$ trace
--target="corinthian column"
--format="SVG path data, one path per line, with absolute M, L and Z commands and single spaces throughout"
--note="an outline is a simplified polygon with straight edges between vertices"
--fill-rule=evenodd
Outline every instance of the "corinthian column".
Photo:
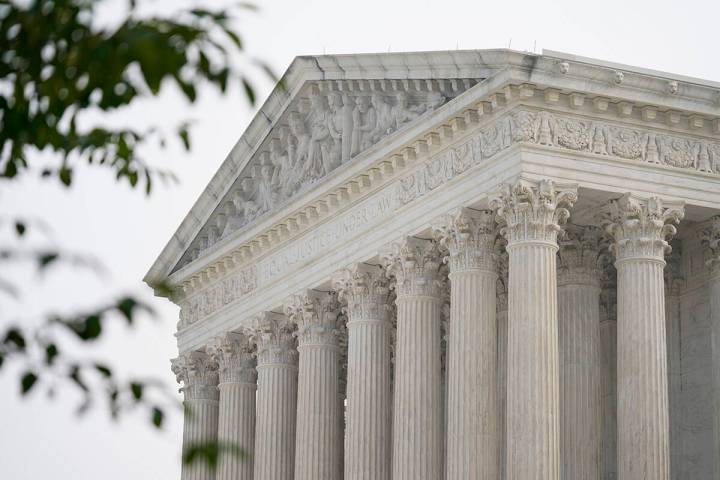
M 559 476 L 559 396 L 556 253 L 558 231 L 569 215 L 567 209 L 576 199 L 575 187 L 558 187 L 550 180 L 532 181 L 520 179 L 513 185 L 503 185 L 499 193 L 491 199 L 491 206 L 497 208 L 498 216 L 505 224 L 503 231 L 508 243 L 509 267 L 507 397 L 507 438 L 506 473 L 508 480 L 557 480 Z
M 295 480 L 336 480 L 342 451 L 342 439 L 338 438 L 340 417 L 339 402 L 339 368 L 338 317 L 340 306 L 334 293 L 309 291 L 291 299 L 285 306 L 286 315 L 297 325 L 299 360 Z
M 254 480 L 294 480 L 294 472 L 297 392 L 297 352 L 293 335 L 294 325 L 283 315 L 271 312 L 264 312 L 257 317 L 249 330 L 251 341 L 257 346 L 257 366 L 258 380 L 254 475 Z
M 582 227 L 567 225 L 567 234 L 560 244 L 558 272 L 558 324 L 559 328 L 561 479 L 600 480 L 602 435 L 601 377 L 601 345 L 599 312 L 600 294 L 599 247 L 600 229 L 594 226 Z
M 448 347 L 447 456 L 447 480 L 498 478 L 499 472 L 498 452 L 499 448 L 498 421 L 496 296 L 497 270 L 494 252 L 496 233 L 492 211 L 461 209 L 434 227 L 434 232 L 441 245 L 449 250 L 450 281 L 451 291 Z
M 507 251 L 503 251 L 498 256 L 498 270 L 499 276 L 497 284 L 497 334 L 498 338 L 497 349 L 498 381 L 499 415 L 499 458 L 500 472 L 499 479 L 506 480 L 506 450 L 507 438 L 506 429 L 507 377 L 507 338 L 508 326 L 507 322 L 508 318 L 508 258 Z
M 606 261 L 603 264 L 600 313 L 602 373 L 601 371 L 603 429 L 602 468 L 604 480 L 617 480 L 617 332 L 616 299 L 616 270 L 612 264 Z
M 707 264 L 710 273 L 708 281 L 710 304 L 711 328 L 711 335 L 713 382 L 712 403 L 714 408 L 713 419 L 714 441 L 713 478 L 720 478 L 720 216 L 713 216 L 710 221 L 710 226 L 701 233 L 702 244 L 707 248 Z
M 642 199 L 627 194 L 621 198 L 611 202 L 606 229 L 615 241 L 611 248 L 615 256 L 617 272 L 617 320 L 618 434 L 618 471 L 620 480 L 643 480 L 648 479 L 669 480 L 669 436 L 667 358 L 663 269 L 665 265 L 664 254 L 669 248 L 666 239 L 675 233 L 675 228 L 666 221 L 678 222 L 683 216 L 681 204 L 674 208 L 666 208 L 658 198 Z
M 389 272 L 396 277 L 397 307 L 397 341 L 395 354 L 393 426 L 392 480 L 436 480 L 442 478 L 441 332 L 441 299 L 442 290 L 440 272 L 441 257 L 434 242 L 412 238 L 408 238 L 392 246 L 392 251 L 384 259 Z
M 178 382 L 183 384 L 181 390 L 184 396 L 183 458 L 190 451 L 194 449 L 201 449 L 217 442 L 218 424 L 218 381 L 217 364 L 204 352 L 195 351 L 184 354 L 172 360 L 172 370 L 175 374 Z M 215 472 L 206 461 L 197 460 L 189 464 L 182 463 L 181 480 L 215 480 Z
M 347 409 L 345 471 L 345 480 L 390 480 L 390 421 L 391 401 L 390 376 L 390 330 L 389 281 L 382 267 L 359 264 L 341 273 L 334 282 L 334 287 L 347 302 L 348 322 Z
M 254 349 L 245 335 L 231 332 L 219 337 L 210 348 L 210 353 L 219 365 L 219 387 L 220 402 L 218 436 L 218 441 L 221 446 L 229 446 L 234 450 L 239 449 L 243 453 L 220 451 L 217 480 L 253 480 L 253 455 L 255 436 L 256 383 L 257 377 L 255 366 Z

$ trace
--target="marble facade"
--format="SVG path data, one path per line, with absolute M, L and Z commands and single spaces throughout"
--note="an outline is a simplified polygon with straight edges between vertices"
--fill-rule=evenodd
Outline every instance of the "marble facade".
M 187 404 L 184 446 L 215 441 L 241 446 L 246 457 L 223 456 L 216 472 L 202 466 L 183 468 L 182 480 L 403 480 L 507 479 L 512 480 L 712 480 L 720 477 L 720 83 L 552 52 L 539 55 L 503 50 L 297 57 L 264 105 L 144 279 L 149 285 L 171 285 L 170 300 L 181 307 L 177 334 L 179 355 L 172 363 Z

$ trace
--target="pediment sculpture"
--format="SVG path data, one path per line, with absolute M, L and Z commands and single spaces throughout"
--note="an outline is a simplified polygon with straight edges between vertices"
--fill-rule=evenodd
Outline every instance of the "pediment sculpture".
M 292 103 L 252 160 L 248 163 L 231 189 L 219 205 L 179 263 L 177 269 L 198 257 L 202 251 L 281 205 L 299 193 L 305 191 L 333 170 L 350 161 L 362 152 L 421 116 L 436 109 L 478 82 L 472 79 L 428 80 L 346 80 L 310 82 Z

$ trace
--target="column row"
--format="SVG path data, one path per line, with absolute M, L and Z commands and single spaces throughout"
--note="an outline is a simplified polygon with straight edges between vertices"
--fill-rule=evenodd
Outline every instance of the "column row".
M 248 458 L 221 457 L 217 479 L 417 480 L 503 478 L 515 480 L 601 479 L 603 448 L 608 449 L 603 424 L 602 382 L 616 382 L 601 377 L 604 343 L 617 341 L 617 470 L 620 479 L 669 478 L 668 407 L 663 270 L 667 241 L 682 216 L 682 206 L 626 195 L 609 203 L 602 212 L 602 227 L 567 224 L 577 187 L 524 179 L 501 188 L 490 200 L 490 210 L 461 209 L 435 222 L 433 239 L 405 238 L 382 256 L 383 266 L 359 264 L 341 272 L 333 281 L 334 292 L 307 292 L 286 301 L 284 314 L 263 313 L 244 334 L 227 334 L 203 352 L 194 352 L 175 361 L 174 368 L 184 386 L 187 410 L 184 442 L 202 443 L 212 439 L 241 446 Z M 601 325 L 601 267 L 608 262 L 601 243 L 608 241 L 617 271 L 617 334 L 609 337 Z M 450 315 L 447 345 L 447 401 L 442 401 L 441 336 L 443 290 L 450 281 Z M 193 466 L 183 470 L 183 479 L 214 479 L 209 470 Z M 347 304 L 347 358 L 341 359 L 342 304 Z M 397 306 L 394 356 L 391 360 L 391 302 Z M 711 249 L 718 250 L 718 232 L 706 240 Z M 341 370 L 347 362 L 347 386 L 341 384 Z

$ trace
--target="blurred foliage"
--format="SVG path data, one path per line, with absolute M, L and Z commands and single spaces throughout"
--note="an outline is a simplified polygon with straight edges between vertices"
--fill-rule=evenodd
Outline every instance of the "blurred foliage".
M 165 149 L 170 138 L 191 150 L 190 119 L 180 119 L 170 136 L 154 125 L 143 130 L 132 127 L 112 126 L 107 117 L 138 100 L 156 98 L 167 85 L 175 85 L 189 103 L 195 103 L 202 86 L 224 93 L 236 84 L 251 105 L 256 102 L 255 84 L 247 70 L 238 66 L 240 60 L 249 60 L 250 69 L 276 80 L 271 70 L 264 62 L 248 57 L 240 34 L 235 27 L 237 10 L 254 10 L 252 5 L 238 4 L 232 9 L 189 8 L 157 15 L 142 15 L 135 0 L 121 4 L 123 13 L 106 24 L 98 20 L 98 11 L 111 2 L 99 0 L 0 0 L 0 185 L 33 174 L 71 188 L 77 171 L 87 165 L 111 170 L 117 180 L 150 194 L 156 179 L 173 178 L 171 172 L 153 169 L 142 155 L 142 147 L 152 140 Z M 15 321 L 0 326 L 0 370 L 12 361 L 20 368 L 19 390 L 25 396 L 43 386 L 51 397 L 60 388 L 69 387 L 80 393 L 83 399 L 77 410 L 81 413 L 102 400 L 114 419 L 127 410 L 145 408 L 150 424 L 162 428 L 168 407 L 177 403 L 162 381 L 150 379 L 118 380 L 114 370 L 103 362 L 87 359 L 83 347 L 92 345 L 106 334 L 108 321 L 121 321 L 132 327 L 140 316 L 154 315 L 150 307 L 132 296 L 123 296 L 89 312 L 66 316 L 53 314 L 34 323 Z M 26 219 L 0 219 L 0 224 L 10 223 L 16 244 L 0 246 L 0 264 L 25 262 L 42 273 L 60 262 L 100 271 L 101 265 L 81 253 L 72 254 L 55 249 L 34 250 L 25 248 L 23 242 L 34 225 Z M 188 447 L 183 461 L 204 461 L 214 468 L 222 451 L 239 453 L 235 446 L 215 444 Z M 11 281 L 0 279 L 0 293 L 9 298 L 20 296 L 19 288 Z M 167 286 L 155 285 L 156 290 L 169 291 Z M 46 229 L 43 219 L 34 223 Z

